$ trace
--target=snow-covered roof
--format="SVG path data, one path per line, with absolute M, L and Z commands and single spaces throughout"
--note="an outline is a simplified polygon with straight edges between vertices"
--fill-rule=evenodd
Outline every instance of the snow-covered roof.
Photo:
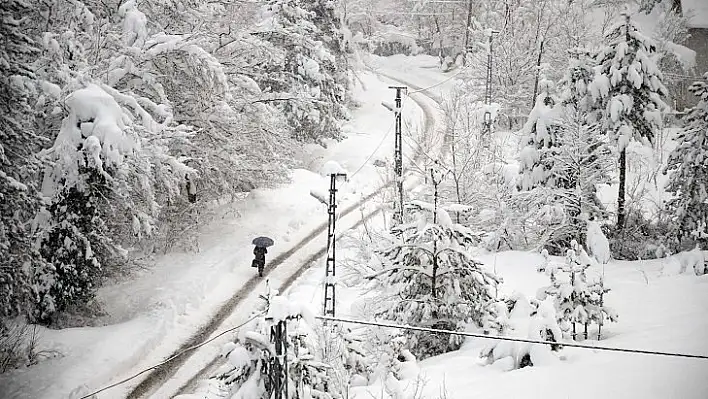
M 681 0 L 682 11 L 685 16 L 689 17 L 688 26 L 690 28 L 708 28 L 708 0 Z

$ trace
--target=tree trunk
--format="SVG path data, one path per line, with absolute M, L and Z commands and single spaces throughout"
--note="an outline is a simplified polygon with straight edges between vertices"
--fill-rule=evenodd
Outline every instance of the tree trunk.
M 540 67 L 542 62 L 542 58 L 544 45 L 544 41 L 541 41 L 536 67 L 536 71 L 535 78 L 533 95 L 531 101 L 531 108 L 533 108 L 535 104 L 538 91 L 539 76 L 540 72 Z
M 464 45 L 463 52 L 463 66 L 466 66 L 467 55 L 469 51 L 469 38 L 471 21 L 472 13 L 472 0 L 468 0 L 467 18 L 465 32 Z
M 437 260 L 437 243 L 436 239 L 433 243 L 433 260 L 432 258 L 433 264 L 432 269 L 431 294 L 433 298 L 437 298 L 437 286 L 436 282 L 437 278 L 437 271 L 438 267 Z
M 617 204 L 617 230 L 622 230 L 624 226 L 625 222 L 625 197 L 626 175 L 626 149 L 624 149 L 620 152 L 619 165 L 620 170 L 619 181 L 619 186 Z

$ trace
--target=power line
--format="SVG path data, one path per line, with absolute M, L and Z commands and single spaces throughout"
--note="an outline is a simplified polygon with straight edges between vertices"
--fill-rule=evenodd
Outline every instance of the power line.
M 361 165 L 353 174 L 348 177 L 348 180 L 352 178 L 363 169 L 363 168 L 371 159 L 380 148 L 391 131 L 392 126 L 393 128 L 393 123 L 391 123 L 388 128 L 386 132 L 377 146 L 373 151 Z
M 467 67 L 461 67 L 456 73 L 449 77 L 439 82 L 424 88 L 422 88 L 412 91 L 408 92 L 408 97 L 409 95 L 429 90 L 430 89 L 441 85 L 453 79 L 462 73 L 466 68 Z
M 588 349 L 641 354 L 688 358 L 703 359 L 708 360 L 708 355 L 703 355 L 689 354 L 625 348 L 598 346 L 576 343 L 556 342 L 528 339 L 504 336 L 493 336 L 461 331 L 456 331 L 406 325 L 375 321 L 368 321 L 337 317 L 315 316 L 318 319 L 330 321 L 392 328 L 455 335 L 465 336 L 486 339 L 549 345 L 558 345 Z
M 161 366 L 186 353 L 187 352 L 194 350 L 211 342 L 227 333 L 238 329 L 242 327 L 263 314 L 263 312 L 259 312 L 249 319 L 241 324 L 232 328 L 228 329 L 209 339 L 201 343 L 185 349 L 178 353 L 161 362 L 143 370 L 129 377 L 100 389 L 82 397 L 79 399 L 87 399 L 99 393 L 109 389 L 123 384 L 149 371 Z

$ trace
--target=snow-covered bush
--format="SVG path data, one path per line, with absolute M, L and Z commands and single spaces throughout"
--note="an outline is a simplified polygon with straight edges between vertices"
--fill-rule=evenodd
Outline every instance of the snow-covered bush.
M 37 349 L 39 341 L 39 336 L 37 326 L 31 326 L 22 322 L 12 321 L 7 322 L 0 318 L 0 375 L 13 369 L 31 366 L 36 363 L 40 355 Z
M 381 294 L 377 315 L 395 322 L 417 326 L 454 330 L 460 330 L 469 323 L 481 326 L 494 296 L 494 289 L 499 280 L 494 274 L 486 270 L 483 265 L 472 258 L 469 251 L 479 240 L 469 229 L 453 223 L 448 213 L 434 205 L 420 201 L 416 201 L 406 206 L 407 216 L 415 221 L 395 226 L 393 233 L 401 238 L 387 247 L 377 251 L 382 263 L 382 269 L 372 275 L 385 290 Z M 409 348 L 420 359 L 457 349 L 463 340 L 453 335 L 438 335 L 422 332 L 406 332 Z
M 576 324 L 584 325 L 584 337 L 588 339 L 588 324 L 597 324 L 601 328 L 607 320 L 614 322 L 618 317 L 614 310 L 604 304 L 604 295 L 610 290 L 604 284 L 603 276 L 597 279 L 590 279 L 586 272 L 595 262 L 574 239 L 567 251 L 565 264 L 554 273 L 550 275 L 551 285 L 540 290 L 537 296 L 539 300 L 544 300 L 549 296 L 553 297 L 556 310 L 556 317 L 565 337 L 577 338 Z M 598 252 L 601 257 L 605 255 Z
M 287 361 L 287 374 L 280 376 L 289 387 L 292 397 L 330 399 L 339 396 L 330 371 L 331 366 L 323 362 L 318 340 L 313 331 L 315 323 L 312 315 L 307 308 L 292 302 L 285 297 L 268 294 L 267 299 L 267 308 L 245 327 L 240 330 L 236 341 L 225 345 L 221 353 L 227 362 L 219 368 L 208 381 L 202 384 L 200 391 L 215 391 L 237 397 L 270 397 L 275 388 L 276 373 L 285 372 L 285 361 Z M 283 341 L 277 342 L 277 331 L 279 325 L 285 327 Z M 279 349 L 283 355 L 277 355 Z
M 529 300 L 521 294 L 515 293 L 506 301 L 498 302 L 493 331 L 500 336 L 539 340 L 551 342 L 561 342 L 561 330 L 556 320 L 556 316 L 553 306 L 546 302 L 540 302 L 533 299 Z M 488 345 L 480 351 L 480 357 L 485 359 L 486 364 L 493 364 L 508 371 L 529 366 L 547 364 L 558 359 L 551 353 L 560 349 L 560 345 L 549 345 L 533 344 L 499 340 Z

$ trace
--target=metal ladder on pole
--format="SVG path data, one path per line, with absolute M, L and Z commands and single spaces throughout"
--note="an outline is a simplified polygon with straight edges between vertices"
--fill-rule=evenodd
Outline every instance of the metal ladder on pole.
M 337 178 L 346 177 L 346 174 L 340 173 L 335 173 L 330 175 L 329 203 L 328 208 L 328 227 L 327 242 L 326 265 L 326 271 L 324 289 L 323 315 L 335 317 L 336 293 L 336 283 L 334 279 L 336 275 L 336 268 L 335 264 L 336 260 L 336 194 L 337 190 L 336 185 Z

